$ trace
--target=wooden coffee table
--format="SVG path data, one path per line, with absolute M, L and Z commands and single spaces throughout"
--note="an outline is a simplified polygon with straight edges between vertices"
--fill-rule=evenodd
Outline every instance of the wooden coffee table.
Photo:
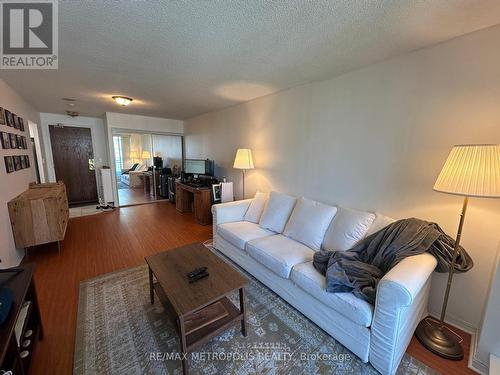
M 183 374 L 187 374 L 187 353 L 193 350 L 238 322 L 241 323 L 242 334 L 246 337 L 246 318 L 244 292 L 244 288 L 248 280 L 235 269 L 213 253 L 202 244 L 195 243 L 146 257 L 145 259 L 149 267 L 150 294 L 151 304 L 154 304 L 155 292 L 164 306 L 169 316 L 174 319 L 179 332 L 181 345 Z M 203 266 L 207 267 L 210 275 L 193 283 L 189 283 L 186 274 L 195 269 Z M 236 290 L 239 290 L 239 309 L 226 297 Z

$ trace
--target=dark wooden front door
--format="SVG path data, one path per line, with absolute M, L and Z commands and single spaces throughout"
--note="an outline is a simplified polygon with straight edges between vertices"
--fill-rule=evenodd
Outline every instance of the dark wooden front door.
M 91 132 L 89 128 L 69 127 L 50 125 L 49 128 L 51 143 L 56 179 L 64 182 L 66 186 L 68 197 L 68 203 L 73 204 L 89 203 L 98 201 L 96 178 L 94 167 L 94 157 L 92 143 Z

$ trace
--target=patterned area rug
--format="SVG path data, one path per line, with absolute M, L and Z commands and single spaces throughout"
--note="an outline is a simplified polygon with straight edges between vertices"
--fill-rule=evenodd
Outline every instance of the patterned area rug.
M 165 314 L 157 297 L 154 307 L 149 302 L 148 272 L 146 265 L 109 274 L 81 283 L 76 337 L 74 375 L 101 374 L 182 374 L 181 368 L 178 337 L 174 326 Z M 379 374 L 370 364 L 366 364 L 274 293 L 250 275 L 242 271 L 250 280 L 246 290 L 248 316 L 248 334 L 245 339 L 241 334 L 239 325 L 228 330 L 188 356 L 189 374 L 243 374 Z M 432 375 L 438 373 L 406 354 L 398 370 L 398 374 Z M 238 297 L 235 293 L 230 299 L 238 306 Z

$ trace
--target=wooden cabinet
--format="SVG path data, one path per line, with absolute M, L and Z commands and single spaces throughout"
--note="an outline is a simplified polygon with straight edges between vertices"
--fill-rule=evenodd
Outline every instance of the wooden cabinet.
M 176 206 L 177 210 L 183 213 L 188 212 L 194 212 L 195 218 L 198 223 L 204 225 L 208 225 L 212 223 L 212 216 L 211 211 L 212 201 L 210 188 L 197 188 L 184 184 L 180 182 L 176 182 Z
M 4 370 L 7 375 L 11 370 L 13 375 L 27 375 L 29 374 L 34 351 L 38 341 L 43 339 L 43 331 L 41 318 L 33 276 L 33 266 L 28 264 L 17 268 L 22 271 L 16 275 L 10 270 L 1 270 L 0 275 L 0 284 L 4 283 L 12 291 L 13 297 L 13 303 L 12 308 L 6 320 L 0 327 L 0 372 L 2 375 Z
M 51 242 L 58 242 L 64 239 L 69 217 L 68 201 L 65 186 L 63 182 L 58 183 L 38 184 L 30 184 L 29 189 L 7 203 L 15 242 L 17 248 L 25 248 Z

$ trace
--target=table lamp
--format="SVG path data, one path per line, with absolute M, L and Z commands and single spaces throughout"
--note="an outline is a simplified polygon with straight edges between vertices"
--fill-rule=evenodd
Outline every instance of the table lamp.
M 135 163 L 135 160 L 138 159 L 139 155 L 138 157 L 138 152 L 136 151 L 131 151 L 130 154 L 130 158 L 132 161 L 132 163 Z
M 500 198 L 500 145 L 460 145 L 453 147 L 434 185 L 434 191 L 464 196 L 463 205 L 453 252 L 452 262 L 449 272 L 445 294 L 439 321 L 437 319 L 425 318 L 419 324 L 415 333 L 418 340 L 430 351 L 444 358 L 454 360 L 461 360 L 465 354 L 461 345 L 462 338 L 445 326 L 444 322 L 447 304 L 455 267 L 457 256 L 460 250 L 459 246 L 469 197 Z
M 245 174 L 246 170 L 255 168 L 254 167 L 251 149 L 238 149 L 236 155 L 233 166 L 233 168 L 238 169 L 242 169 L 243 175 L 243 185 L 242 183 L 243 188 L 242 195 L 243 199 L 245 199 Z
M 141 158 L 142 160 L 146 160 L 146 165 L 148 168 L 148 162 L 151 158 L 151 155 L 149 151 L 142 151 Z

